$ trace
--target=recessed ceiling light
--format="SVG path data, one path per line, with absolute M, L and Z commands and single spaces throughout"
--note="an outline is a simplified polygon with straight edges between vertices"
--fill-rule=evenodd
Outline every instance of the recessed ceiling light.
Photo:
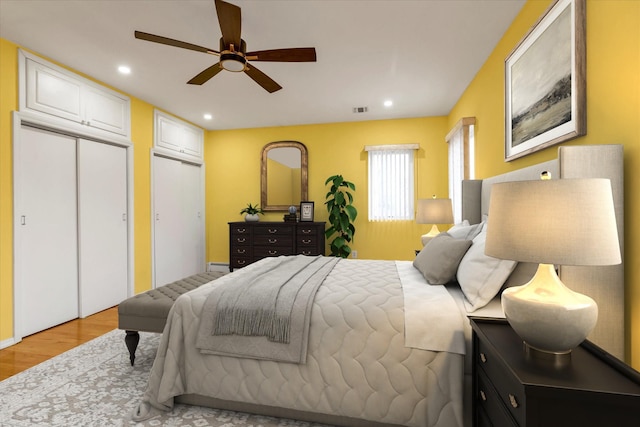
M 118 67 L 118 71 L 122 74 L 123 74 L 127 75 L 131 73 L 131 68 L 127 66 L 123 65 L 122 65 Z
M 391 100 L 385 100 L 384 102 L 384 106 L 387 107 L 391 107 L 393 105 L 393 101 Z
M 207 113 L 203 115 L 204 119 L 207 120 L 211 120 L 213 116 L 211 114 Z

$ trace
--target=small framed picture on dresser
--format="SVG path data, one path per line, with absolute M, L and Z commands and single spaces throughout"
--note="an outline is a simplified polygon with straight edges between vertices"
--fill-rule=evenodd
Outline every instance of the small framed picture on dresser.
M 300 204 L 300 221 L 303 222 L 313 222 L 314 220 L 314 202 L 312 201 L 302 201 Z

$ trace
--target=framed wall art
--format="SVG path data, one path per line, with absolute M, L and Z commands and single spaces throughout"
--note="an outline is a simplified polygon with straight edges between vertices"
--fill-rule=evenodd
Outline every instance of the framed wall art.
M 313 222 L 314 220 L 314 202 L 312 201 L 302 201 L 300 204 L 300 221 Z
M 585 0 L 556 0 L 505 60 L 505 161 L 509 161 L 542 149 L 586 134 L 586 27 Z

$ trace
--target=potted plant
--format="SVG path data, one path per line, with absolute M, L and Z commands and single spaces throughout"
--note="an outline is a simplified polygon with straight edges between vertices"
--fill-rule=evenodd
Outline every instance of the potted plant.
M 256 204 L 254 207 L 250 202 L 245 208 L 240 211 L 240 214 L 245 214 L 245 221 L 251 222 L 255 222 L 259 221 L 259 214 L 264 214 L 264 213 L 263 209 L 259 207 L 260 206 Z
M 355 191 L 355 186 L 352 182 L 347 181 L 340 175 L 335 175 L 330 177 L 326 180 L 325 185 L 331 183 L 331 187 L 329 191 L 326 195 L 326 200 L 325 204 L 329 214 L 329 228 L 324 232 L 327 239 L 335 234 L 337 234 L 330 243 L 331 254 L 338 257 L 347 258 L 351 252 L 351 248 L 348 245 L 353 239 L 355 232 L 355 228 L 353 224 L 357 216 L 357 210 L 353 205 L 353 196 L 349 190 Z

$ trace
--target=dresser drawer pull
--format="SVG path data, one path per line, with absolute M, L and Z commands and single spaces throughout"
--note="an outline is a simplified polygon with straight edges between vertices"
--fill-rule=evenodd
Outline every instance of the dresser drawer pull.
M 275 255 L 277 254 L 277 250 L 270 250 L 267 252 L 271 255 Z
M 237 238 L 237 242 L 239 243 L 243 243 L 247 240 L 244 238 Z
M 484 353 L 480 353 L 480 361 L 481 359 L 482 363 L 486 363 L 487 361 L 486 355 Z
M 240 254 L 244 254 L 246 253 L 246 249 L 237 249 L 237 253 Z
M 305 244 L 308 244 L 312 242 L 312 240 L 310 239 L 304 239 L 301 241 Z
M 237 229 L 237 232 L 240 233 L 244 233 L 246 232 L 246 228 L 241 228 L 243 229 Z
M 480 390 L 480 396 L 483 401 L 486 401 L 487 399 L 485 392 L 482 390 Z
M 311 255 L 312 252 L 310 251 L 302 251 L 302 253 L 300 254 L 305 255 Z
M 237 263 L 239 265 L 243 265 L 247 262 L 244 260 L 238 260 Z
M 513 408 L 518 408 L 519 406 L 519 405 L 515 396 L 511 394 L 509 394 L 509 399 L 510 403 Z
M 303 229 L 301 230 L 303 234 L 311 234 L 312 232 L 312 230 L 310 229 Z
M 269 228 L 268 231 L 270 234 L 274 234 L 277 233 L 278 230 L 277 229 L 273 229 Z
M 268 242 L 272 244 L 277 243 L 278 240 L 276 239 L 268 239 Z

